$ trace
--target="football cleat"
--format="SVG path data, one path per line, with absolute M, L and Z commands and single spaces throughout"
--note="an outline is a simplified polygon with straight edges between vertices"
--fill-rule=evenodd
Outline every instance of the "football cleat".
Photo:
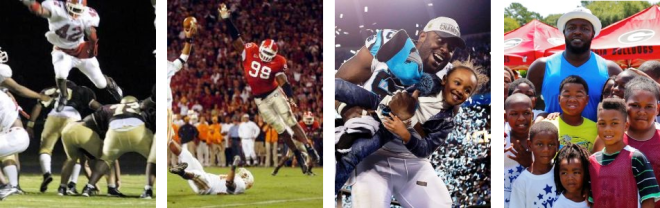
M 67 187 L 66 191 L 67 195 L 79 195 L 79 193 L 76 188 L 76 183 L 72 182 L 69 182 L 67 186 Z
M 241 161 L 241 157 L 237 155 L 234 157 L 233 165 L 232 163 L 233 166 L 237 166 L 239 165 Z
M 56 110 L 57 112 L 61 112 L 67 104 L 67 100 L 66 97 L 62 97 L 64 96 L 60 94 L 59 98 L 58 99 Z
M 82 195 L 86 197 L 89 197 L 98 194 L 98 190 L 95 186 L 88 184 L 83 188 Z
M 67 192 L 67 188 L 64 186 L 59 186 L 58 189 L 58 194 L 59 196 L 63 196 L 68 195 Z
M 19 192 L 18 187 L 7 187 L 7 188 L 0 190 L 0 200 L 4 200 L 6 198 L 11 195 L 18 194 L 19 194 Z
M 271 174 L 272 176 L 276 176 L 278 174 L 279 168 L 280 167 L 276 167 Z
M 17 191 L 15 194 L 21 195 L 26 193 L 20 186 L 20 185 L 19 183 L 16 187 Z
M 171 173 L 179 175 L 183 177 L 185 170 L 188 166 L 188 164 L 184 162 L 170 168 L 169 170 Z
M 111 94 L 116 101 L 120 102 L 123 96 L 123 93 L 121 89 L 114 80 L 110 77 L 106 76 L 107 85 L 105 89 Z
M 122 193 L 116 188 L 112 188 L 108 187 L 107 196 L 116 197 L 125 197 L 127 196 Z
M 40 187 L 40 192 L 42 193 L 46 192 L 47 189 L 50 182 L 51 183 L 53 181 L 53 177 L 52 179 L 51 173 L 45 173 L 43 176 L 43 180 Z
M 151 189 L 145 189 L 141 196 L 139 197 L 142 199 L 152 199 L 153 197 L 153 190 Z

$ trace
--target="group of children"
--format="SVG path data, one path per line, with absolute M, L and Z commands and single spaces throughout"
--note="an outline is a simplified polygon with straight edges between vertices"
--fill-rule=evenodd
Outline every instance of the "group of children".
M 652 72 L 660 69 L 660 63 L 654 61 L 643 65 L 638 69 L 628 69 L 607 81 L 603 89 L 603 97 L 598 105 L 596 122 L 586 118 L 581 115 L 587 104 L 589 96 L 587 82 L 579 76 L 569 76 L 560 83 L 559 104 L 562 110 L 561 114 L 534 113 L 536 90 L 532 83 L 523 78 L 508 83 L 508 94 L 505 102 L 506 138 L 504 178 L 505 190 L 505 207 L 660 207 L 660 190 L 656 179 L 660 171 L 660 128 L 656 127 L 656 117 L 660 112 L 660 85 L 657 81 L 660 75 Z

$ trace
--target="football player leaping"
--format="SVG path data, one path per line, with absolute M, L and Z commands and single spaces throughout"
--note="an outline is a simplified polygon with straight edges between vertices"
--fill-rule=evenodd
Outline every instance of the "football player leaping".
M 234 41 L 233 45 L 236 51 L 242 53 L 242 59 L 244 74 L 248 84 L 251 88 L 260 114 L 267 123 L 275 128 L 279 135 L 294 152 L 296 159 L 300 165 L 304 173 L 307 173 L 307 169 L 304 164 L 300 151 L 296 147 L 291 140 L 291 135 L 286 131 L 286 127 L 290 127 L 294 131 L 293 135 L 299 141 L 303 143 L 312 159 L 311 163 L 315 163 L 319 157 L 317 152 L 311 147 L 311 143 L 307 138 L 303 130 L 299 125 L 291 109 L 291 106 L 297 106 L 293 100 L 293 91 L 284 72 L 287 69 L 286 60 L 283 56 L 277 55 L 278 47 L 274 40 L 270 39 L 263 40 L 259 47 L 254 43 L 244 43 L 237 29 L 229 18 L 230 14 L 225 4 L 221 4 L 218 10 L 220 16 L 227 27 L 230 35 Z
M 40 4 L 34 0 L 21 0 L 29 9 L 29 10 L 37 15 L 48 19 L 49 25 L 49 31 L 45 35 L 47 39 L 54 47 L 52 54 L 52 62 L 54 66 L 55 72 L 56 83 L 61 92 L 57 112 L 62 111 L 67 101 L 68 94 L 66 90 L 66 80 L 72 68 L 77 68 L 89 78 L 98 89 L 106 89 L 118 102 L 122 97 L 122 91 L 112 78 L 106 76 L 102 73 L 96 58 L 98 40 L 95 29 L 99 24 L 100 18 L 95 10 L 86 6 L 86 0 L 68 0 L 64 1 L 46 0 Z M 85 35 L 89 41 L 84 41 Z

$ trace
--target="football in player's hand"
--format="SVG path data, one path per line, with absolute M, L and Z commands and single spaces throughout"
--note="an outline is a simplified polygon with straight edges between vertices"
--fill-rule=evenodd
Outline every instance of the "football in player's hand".
M 187 32 L 189 32 L 194 25 L 196 28 L 197 21 L 195 17 L 190 16 L 190 17 L 185 18 L 183 24 L 184 30 Z

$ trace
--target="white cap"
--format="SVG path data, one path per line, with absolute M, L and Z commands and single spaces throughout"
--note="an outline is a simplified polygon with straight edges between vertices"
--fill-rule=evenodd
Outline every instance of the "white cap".
M 559 18 L 557 22 L 557 28 L 561 31 L 563 32 L 566 24 L 569 21 L 573 19 L 583 19 L 588 21 L 592 24 L 594 32 L 594 37 L 598 36 L 602 28 L 602 25 L 599 19 L 599 18 L 592 14 L 592 12 L 588 9 L 584 7 L 580 6 L 579 5 L 576 9 L 570 12 L 566 13 Z
M 249 115 L 247 114 L 245 114 L 241 117 L 245 118 L 249 118 Z
M 461 48 L 465 48 L 465 43 L 463 39 L 461 39 L 460 29 L 459 26 L 455 20 L 447 17 L 437 17 L 437 18 L 430 20 L 424 28 L 422 32 L 428 32 L 433 31 L 441 37 L 446 38 L 454 38 L 459 41 L 457 47 Z

